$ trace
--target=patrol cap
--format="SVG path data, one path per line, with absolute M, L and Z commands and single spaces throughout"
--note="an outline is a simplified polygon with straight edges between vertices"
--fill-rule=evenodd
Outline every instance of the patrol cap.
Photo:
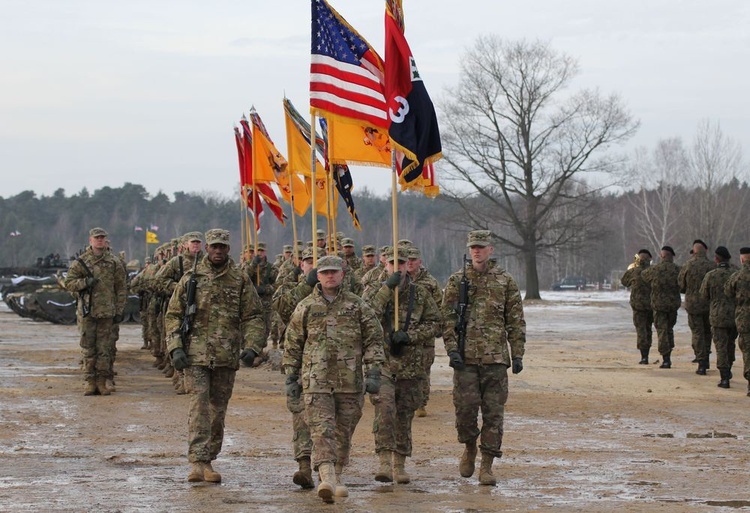
M 413 244 L 411 240 L 405 239 L 399 239 L 397 243 L 398 246 L 410 246 Z
M 355 246 L 354 241 L 350 238 L 343 238 L 341 242 L 342 247 L 353 247 Z
M 727 248 L 723 246 L 718 246 L 715 251 L 715 254 L 720 257 L 727 260 L 731 258 L 731 256 Z
M 284 245 L 283 248 L 283 252 L 286 253 L 290 253 L 294 250 L 293 249 L 292 245 Z
M 697 239 L 693 241 L 693 245 L 698 244 L 702 245 L 706 251 L 708 248 L 706 243 L 700 239 Z
M 311 247 L 315 244 L 314 243 L 313 241 L 309 241 L 306 243 L 306 247 Z
M 334 256 L 324 256 L 318 260 L 317 271 L 320 272 L 328 270 L 343 271 L 343 261 L 340 257 Z
M 89 235 L 91 237 L 106 237 L 109 235 L 108 234 L 103 228 L 99 227 L 95 227 L 90 230 Z
M 408 258 L 411 259 L 420 259 L 421 257 L 421 251 L 415 246 L 413 246 L 408 249 Z
M 674 249 L 670 246 L 664 246 L 660 249 L 663 251 L 666 251 L 672 254 L 672 256 L 676 256 Z
M 397 257 L 399 262 L 406 262 L 408 259 L 408 249 L 405 247 L 397 247 Z M 391 246 L 385 253 L 386 262 L 392 262 L 394 259 L 394 250 Z
M 740 248 L 740 254 L 743 255 L 750 254 L 750 247 L 744 247 Z
M 266 243 L 264 242 L 258 242 L 257 245 L 257 250 L 266 250 Z
M 325 234 L 324 230 L 320 229 L 318 229 L 317 231 L 316 229 L 317 238 L 318 240 L 325 239 Z
M 652 255 L 648 249 L 640 249 L 638 252 L 638 254 L 644 254 L 644 253 L 648 255 L 650 259 L 651 257 L 652 259 Z
M 189 232 L 184 235 L 183 237 L 186 242 L 195 242 L 193 241 L 203 242 L 204 240 L 202 232 L 194 231 L 193 232 Z
M 362 255 L 365 256 L 375 255 L 376 253 L 376 249 L 374 245 L 366 245 L 362 246 Z
M 385 245 L 387 246 L 383 246 L 379 249 L 379 253 L 382 255 L 384 255 L 389 251 L 387 250 L 392 249 L 392 246 L 389 246 Z
M 229 245 L 230 239 L 228 230 L 220 229 L 209 229 L 205 234 L 205 242 L 207 245 L 218 244 Z
M 313 257 L 313 253 L 312 248 L 307 248 L 301 252 L 301 257 L 299 257 L 303 260 L 312 259 Z
M 466 246 L 469 247 L 476 246 L 485 247 L 491 245 L 491 232 L 488 230 L 473 230 L 468 233 L 467 242 Z
M 146 256 L 144 261 L 146 264 L 150 264 L 152 260 L 150 256 Z

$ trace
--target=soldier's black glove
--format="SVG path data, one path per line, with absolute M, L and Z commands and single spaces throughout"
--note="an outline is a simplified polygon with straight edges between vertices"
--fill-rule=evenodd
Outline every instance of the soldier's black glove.
M 262 284 L 256 286 L 256 292 L 257 292 L 259 296 L 267 294 L 267 286 Z
M 240 355 L 240 359 L 245 367 L 251 367 L 253 364 L 255 359 L 258 355 L 254 350 L 250 349 L 243 349 Z
M 314 287 L 319 282 L 317 274 L 317 269 L 313 267 L 308 273 L 306 277 L 306 281 L 309 286 Z
M 301 267 L 297 266 L 296 265 L 293 269 L 292 273 L 295 278 L 297 278 L 302 274 L 302 270 Z
M 386 279 L 385 284 L 388 288 L 392 290 L 396 288 L 400 284 L 401 280 L 401 271 L 397 271 L 393 273 Z
M 449 360 L 450 358 L 449 366 L 457 370 L 464 370 L 465 367 L 463 359 L 460 354 L 456 351 L 448 352 Z
M 512 358 L 512 373 L 515 374 L 519 374 L 523 369 L 523 367 L 522 358 L 518 357 L 514 357 L 516 358 Z
M 365 392 L 371 394 L 378 394 L 380 390 L 380 369 L 375 367 L 369 369 L 366 376 L 365 383 Z
M 258 255 L 257 255 L 253 257 L 252 263 L 258 265 L 262 263 L 262 257 Z
M 296 400 L 300 398 L 302 391 L 302 387 L 298 380 L 300 379 L 296 374 L 291 374 L 287 376 L 285 381 L 286 393 L 288 398 Z
M 121 314 L 117 314 L 113 316 L 113 323 L 118 324 L 124 321 L 124 316 Z
M 185 369 L 189 366 L 189 362 L 186 354 L 182 348 L 176 348 L 170 353 L 173 367 L 177 370 L 180 371 Z
M 396 356 L 401 356 L 403 347 L 410 342 L 410 337 L 408 333 L 402 330 L 398 330 L 393 332 L 391 336 L 390 351 L 391 355 Z
M 91 276 L 90 276 L 85 279 L 86 288 L 91 288 L 95 286 L 99 281 L 99 279 L 95 277 Z

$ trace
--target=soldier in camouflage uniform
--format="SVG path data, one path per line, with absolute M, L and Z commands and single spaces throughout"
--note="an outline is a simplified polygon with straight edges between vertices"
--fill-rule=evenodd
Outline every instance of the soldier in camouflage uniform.
M 257 254 L 248 262 L 243 265 L 243 269 L 255 286 L 263 306 L 263 312 L 266 325 L 265 335 L 267 339 L 271 330 L 272 302 L 277 274 L 271 263 L 269 263 L 266 257 L 266 244 L 263 242 L 258 242 L 257 249 Z
M 126 277 L 125 270 L 118 259 L 106 250 L 107 231 L 99 227 L 89 230 L 89 246 L 85 252 L 71 264 L 64 282 L 65 288 L 78 296 L 77 320 L 81 335 L 80 344 L 81 348 L 85 383 L 84 395 L 108 395 L 112 392 L 105 386 L 111 370 L 110 365 L 113 347 L 112 330 L 113 323 L 122 323 L 126 299 Z
M 361 286 L 362 282 L 362 277 L 376 266 L 376 250 L 374 245 L 363 245 L 362 248 L 362 259 L 361 257 L 362 264 L 354 273 L 354 278 Z
M 681 292 L 685 294 L 685 309 L 688 313 L 688 322 L 692 335 L 692 345 L 695 356 L 695 361 L 698 365 L 696 374 L 705 375 L 709 365 L 709 355 L 711 347 L 711 327 L 709 319 L 709 302 L 705 301 L 700 293 L 700 288 L 706 274 L 716 267 L 714 263 L 708 260 L 706 256 L 707 246 L 702 240 L 695 240 L 692 249 L 692 257 L 681 267 L 678 279 Z
M 482 455 L 479 477 L 480 484 L 495 486 L 496 479 L 492 472 L 493 459 L 501 456 L 505 404 L 508 396 L 508 379 L 507 370 L 510 366 L 514 375 L 522 372 L 526 333 L 526 326 L 520 292 L 514 279 L 500 267 L 488 265 L 493 249 L 490 231 L 475 230 L 468 233 L 467 246 L 470 250 L 471 264 L 450 276 L 445 289 L 442 303 L 444 344 L 450 360 L 450 366 L 454 368 L 453 393 L 458 441 L 466 446 L 460 461 L 459 470 L 462 477 L 470 477 L 474 474 L 477 451 L 477 439 L 480 435 L 477 416 L 481 408 L 482 421 L 480 450 Z M 470 284 L 465 332 L 465 346 L 463 355 L 459 352 L 457 332 L 459 287 L 464 272 Z
M 417 284 L 424 287 L 430 294 L 437 305 L 441 305 L 443 292 L 438 282 L 423 265 L 421 251 L 415 246 L 408 248 L 408 254 L 407 271 L 412 281 Z M 426 342 L 423 353 L 423 365 L 426 377 L 422 382 L 422 401 L 415 413 L 417 417 L 424 417 L 427 415 L 426 406 L 429 400 L 430 388 L 430 375 L 435 356 L 435 338 Z M 441 331 L 435 336 L 442 336 Z
M 637 348 L 642 356 L 639 364 L 645 365 L 649 363 L 648 357 L 652 343 L 652 325 L 654 321 L 653 312 L 651 305 L 651 286 L 642 279 L 641 273 L 650 267 L 652 256 L 648 249 L 641 249 L 635 256 L 635 260 L 628 268 L 621 278 L 621 284 L 630 289 L 630 304 L 633 314 L 633 323 L 636 329 L 637 341 Z
M 131 280 L 131 290 L 139 296 L 139 310 L 143 343 L 141 349 L 147 350 L 151 348 L 151 344 L 150 335 L 148 331 L 148 308 L 150 296 L 143 284 L 145 283 L 144 277 L 151 265 L 151 257 L 146 257 L 144 261 L 144 268 Z
M 738 344 L 743 356 L 743 376 L 748 382 L 747 394 L 750 398 L 750 247 L 744 247 L 740 249 L 742 267 L 740 270 L 731 275 L 725 286 L 724 292 L 728 299 L 733 300 L 735 304 L 735 322 L 739 337 Z
M 644 281 L 651 286 L 651 304 L 654 314 L 654 324 L 657 330 L 658 342 L 658 350 L 663 360 L 660 368 L 671 369 L 671 353 L 674 346 L 674 327 L 676 323 L 678 311 L 681 305 L 681 298 L 678 277 L 681 268 L 673 262 L 675 255 L 674 250 L 669 246 L 664 246 L 660 251 L 661 262 L 644 270 L 641 274 Z
M 207 255 L 200 260 L 194 273 L 197 279 L 196 307 L 187 341 L 183 343 L 180 330 L 186 310 L 187 290 L 193 270 L 189 269 L 178 283 L 170 300 L 165 320 L 169 337 L 167 346 L 176 369 L 184 370 L 186 385 L 190 395 L 188 460 L 193 464 L 187 480 L 191 482 L 221 482 L 221 475 L 211 467 L 222 447 L 226 412 L 240 359 L 247 365 L 252 364 L 252 359 L 263 351 L 265 344 L 263 319 L 261 303 L 251 282 L 229 257 L 229 232 L 221 229 L 213 229 L 206 232 L 205 237 Z
M 382 246 L 379 251 L 379 260 L 378 265 L 363 275 L 360 281 L 364 291 L 370 287 L 382 282 L 385 278 L 385 269 L 386 255 L 388 251 L 392 251 L 392 246 Z
M 313 443 L 313 467 L 318 470 L 320 479 L 317 494 L 326 502 L 332 502 L 334 496 L 348 496 L 348 491 L 341 481 L 342 470 L 348 463 L 353 432 L 362 415 L 363 393 L 378 394 L 380 385 L 380 369 L 384 362 L 383 345 L 383 331 L 372 309 L 359 297 L 341 288 L 344 276 L 342 259 L 333 255 L 318 259 L 317 275 L 319 282 L 311 294 L 300 302 L 293 313 L 285 334 L 285 350 L 282 362 L 285 370 L 287 396 L 295 398 L 304 392 L 305 412 Z M 363 378 L 363 363 L 366 370 Z
M 183 251 L 179 254 L 171 258 L 165 265 L 160 268 L 155 277 L 156 287 L 161 290 L 165 297 L 171 297 L 179 281 L 186 272 L 192 269 L 195 262 L 202 257 L 201 248 L 203 244 L 203 233 L 196 231 L 186 233 L 183 237 Z M 184 373 L 180 371 L 175 371 L 171 363 L 168 363 L 167 368 L 170 369 L 166 373 L 167 377 L 173 378 L 173 384 L 178 395 L 186 394 L 186 390 L 184 382 Z
M 343 251 L 343 258 L 347 263 L 348 267 L 351 272 L 356 272 L 362 265 L 362 261 L 356 254 L 355 249 L 355 245 L 353 239 L 349 238 L 343 238 L 341 247 Z
M 387 277 L 384 283 L 371 287 L 364 292 L 363 298 L 374 310 L 384 329 L 385 363 L 381 369 L 380 392 L 370 397 L 375 407 L 373 426 L 376 452 L 379 458 L 379 468 L 375 475 L 376 481 L 405 484 L 410 482 L 410 477 L 405 468 L 405 460 L 412 455 L 412 421 L 416 410 L 422 403 L 422 396 L 426 374 L 424 370 L 424 349 L 431 343 L 434 349 L 434 338 L 442 329 L 441 316 L 438 305 L 425 287 L 413 282 L 406 271 L 408 256 L 407 248 L 398 248 L 396 257 L 392 249 L 387 255 L 386 271 Z M 399 295 L 398 310 L 398 326 L 394 330 L 394 290 L 397 286 Z M 398 261 L 394 267 L 394 257 Z
M 735 356 L 735 343 L 737 336 L 737 331 L 735 323 L 735 308 L 734 301 L 725 295 L 724 288 L 731 275 L 737 270 L 730 263 L 731 255 L 726 247 L 720 246 L 716 249 L 714 260 L 718 267 L 707 273 L 701 285 L 700 292 L 702 299 L 710 304 L 710 320 L 713 338 L 717 355 L 717 368 L 719 369 L 721 378 L 718 387 L 725 388 L 730 388 L 731 369 Z

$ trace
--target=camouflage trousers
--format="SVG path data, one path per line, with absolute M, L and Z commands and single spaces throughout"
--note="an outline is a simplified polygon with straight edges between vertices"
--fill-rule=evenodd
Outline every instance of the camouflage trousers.
M 422 397 L 422 380 L 414 379 L 397 380 L 381 375 L 381 385 L 379 393 L 371 395 L 370 399 L 375 408 L 373 424 L 373 430 L 375 441 L 375 449 L 377 453 L 383 450 L 392 451 L 405 456 L 412 456 L 412 424 L 415 410 L 420 406 Z
M 312 441 L 309 429 L 305 417 L 305 411 L 304 402 L 302 397 L 294 399 L 287 396 L 287 408 L 292 414 L 293 443 L 294 459 L 298 461 L 303 458 L 310 458 L 312 450 Z
M 637 342 L 637 349 L 648 352 L 650 350 L 652 343 L 652 325 L 654 322 L 654 315 L 652 310 L 637 310 L 633 309 L 633 323 L 636 330 Z
M 658 350 L 661 355 L 670 354 L 674 346 L 674 328 L 677 318 L 677 310 L 673 310 L 669 311 L 654 311 L 654 324 L 657 330 L 658 342 Z
M 421 401 L 418 407 L 425 408 L 429 400 L 430 390 L 430 380 L 431 368 L 434 362 L 435 356 L 435 347 L 434 346 L 425 346 L 423 350 L 423 363 L 426 379 L 420 380 L 421 382 L 422 394 Z
M 264 344 L 268 338 L 271 332 L 272 318 L 273 311 L 272 304 L 272 296 L 263 296 L 261 298 L 262 310 L 264 321 L 265 328 L 264 337 Z
M 743 357 L 743 377 L 750 382 L 750 332 L 739 332 L 738 345 Z
M 274 346 L 281 344 L 279 347 L 283 349 L 283 337 L 286 327 L 278 312 L 276 310 L 272 310 L 271 317 L 271 336 Z
M 110 359 L 109 368 L 108 379 L 114 379 L 114 364 L 116 359 L 117 351 L 117 346 L 116 344 L 119 339 L 120 329 L 120 324 L 116 323 L 113 323 L 111 333 L 111 355 Z
M 736 328 L 726 328 L 714 327 L 712 330 L 713 340 L 715 345 L 717 358 L 717 369 L 722 370 L 730 370 L 735 359 L 735 350 L 737 334 Z
M 708 313 L 699 315 L 688 313 L 688 323 L 692 336 L 692 346 L 696 359 L 700 361 L 707 361 L 709 357 L 712 336 Z
M 113 321 L 111 317 L 101 318 L 88 317 L 79 318 L 80 343 L 84 376 L 85 381 L 92 381 L 99 377 L 109 378 L 111 370 L 112 348 L 113 343 L 112 334 Z
M 190 399 L 188 435 L 188 458 L 190 462 L 209 462 L 216 459 L 222 447 L 227 406 L 232 394 L 236 371 L 228 367 L 211 368 L 204 366 L 190 366 L 184 370 L 185 386 L 190 395 Z
M 473 443 L 480 437 L 480 451 L 496 457 L 502 457 L 501 449 L 503 435 L 504 407 L 508 397 L 508 382 L 507 367 L 502 364 L 491 364 L 489 365 L 466 365 L 464 370 L 454 370 L 453 383 L 453 400 L 455 412 L 458 441 L 462 443 Z M 478 425 L 478 414 L 481 408 L 482 422 L 481 433 Z
M 316 471 L 321 463 L 337 463 L 343 466 L 348 466 L 351 447 L 351 440 L 355 429 L 362 415 L 364 396 L 360 393 L 311 393 L 304 395 L 306 421 L 309 427 L 312 440 L 312 460 L 313 466 Z

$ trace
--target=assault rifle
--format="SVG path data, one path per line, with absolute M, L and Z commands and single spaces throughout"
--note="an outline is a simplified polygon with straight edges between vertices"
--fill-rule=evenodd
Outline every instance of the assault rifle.
M 196 305 L 196 299 L 197 283 L 196 270 L 200 252 L 195 254 L 195 259 L 191 276 L 190 277 L 187 288 L 187 297 L 185 309 L 180 329 L 180 334 L 183 347 L 185 351 L 187 351 L 188 343 L 188 337 L 192 329 L 194 317 L 197 308 Z
M 463 266 L 463 272 L 462 277 L 459 283 L 458 292 L 458 300 L 456 310 L 458 317 L 454 328 L 457 335 L 457 339 L 458 351 L 462 359 L 464 359 L 466 336 L 466 328 L 468 321 L 467 316 L 467 312 L 469 304 L 469 289 L 470 283 L 466 275 L 466 266 L 469 261 L 464 253 L 462 262 Z
M 80 291 L 80 298 L 82 302 L 82 311 L 83 317 L 87 317 L 90 313 L 92 308 L 93 292 L 92 287 L 87 287 Z M 89 278 L 94 278 L 93 274 L 82 258 L 76 257 L 75 259 L 80 263 L 84 270 L 86 274 Z M 86 294 L 88 297 L 88 304 L 86 298 Z

